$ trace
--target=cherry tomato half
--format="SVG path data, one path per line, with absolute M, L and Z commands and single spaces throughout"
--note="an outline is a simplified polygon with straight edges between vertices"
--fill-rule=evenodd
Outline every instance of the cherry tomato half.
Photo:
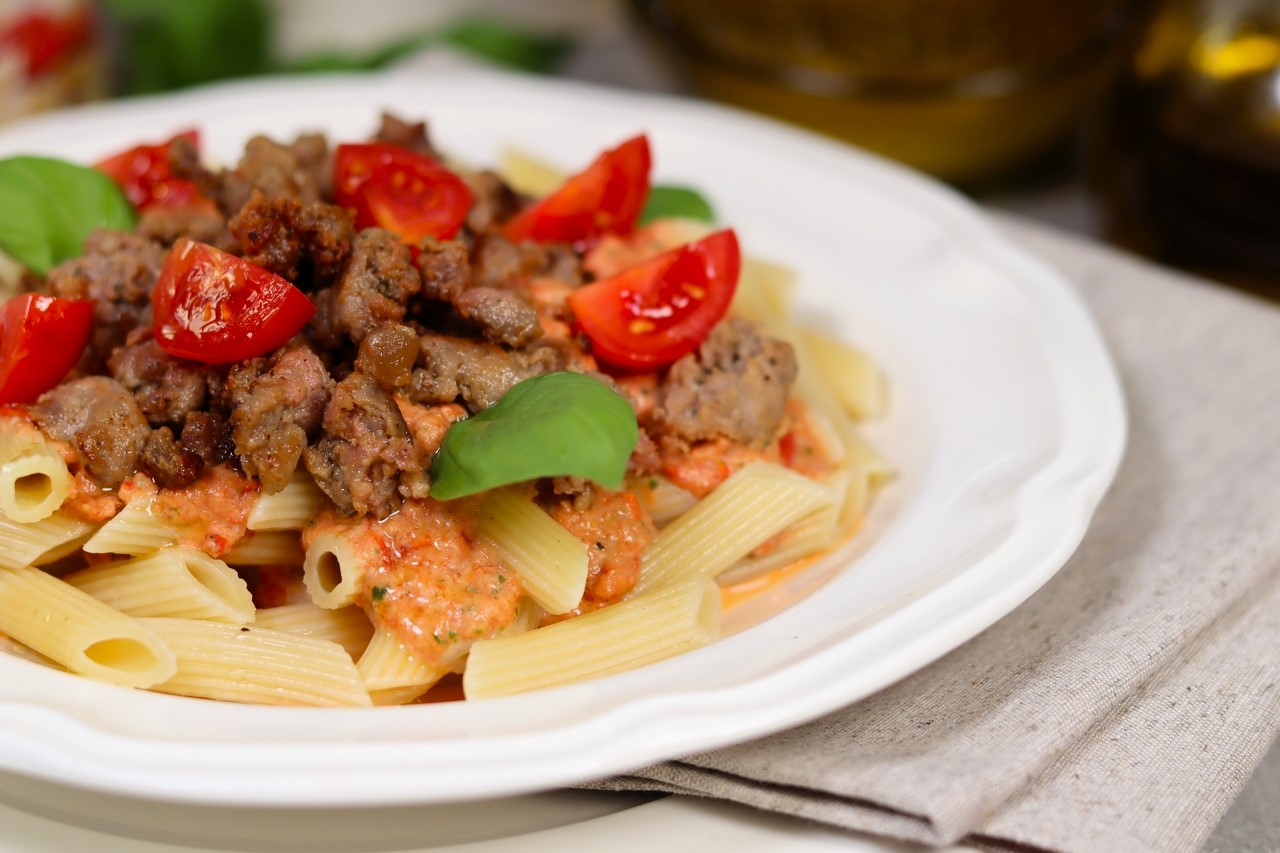
M 213 204 L 201 195 L 193 182 L 174 177 L 169 164 L 169 146 L 178 138 L 188 138 L 198 149 L 199 138 L 197 130 L 189 130 L 178 134 L 164 143 L 152 145 L 141 145 L 101 161 L 95 168 L 111 177 L 122 189 L 129 201 L 139 210 L 154 208 L 177 208 L 200 204 Z
M 0 403 L 29 403 L 62 380 L 79 359 L 89 339 L 92 326 L 93 303 L 88 300 L 72 300 L 29 293 L 9 299 L 0 311 Z
M 305 326 L 315 310 L 309 298 L 285 279 L 240 258 L 183 237 L 177 241 L 167 255 L 153 292 L 154 335 L 159 345 L 169 354 L 210 364 L 229 363 L 263 355 L 281 346 Z
M 33 78 L 52 69 L 75 53 L 77 49 L 88 42 L 91 36 L 91 23 L 89 17 L 84 11 L 76 10 L 64 15 L 55 15 L 45 11 L 33 10 L 20 16 L 0 33 L 0 46 L 12 47 L 24 56 L 27 76 Z
M 334 194 L 337 204 L 355 210 L 356 228 L 379 227 L 398 233 L 405 242 L 414 243 L 427 236 L 449 240 L 456 235 L 466 217 L 472 202 L 471 192 L 462 179 L 431 158 L 397 146 L 378 143 L 338 145 L 335 156 Z
M 644 207 L 649 192 L 650 150 L 647 138 L 641 134 L 602 154 L 585 170 L 570 178 L 558 189 L 517 215 L 504 226 L 503 233 L 510 240 L 560 241 L 581 244 L 608 233 L 627 233 L 632 230 Z
M 697 348 L 727 311 L 737 285 L 740 269 L 740 252 L 735 232 L 727 229 L 658 256 L 606 280 L 580 287 L 567 298 L 580 326 L 591 341 L 593 355 L 606 364 L 625 369 L 650 369 L 664 365 Z

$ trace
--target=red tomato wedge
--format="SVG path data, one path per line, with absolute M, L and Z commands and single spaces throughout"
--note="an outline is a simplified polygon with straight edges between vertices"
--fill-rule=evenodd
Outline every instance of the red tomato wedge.
M 0 46 L 11 46 L 25 57 L 26 73 L 30 79 L 50 70 L 69 57 L 91 38 L 91 23 L 88 15 L 82 10 L 59 16 L 37 9 L 21 15 L 0 33 Z
M 62 380 L 79 359 L 90 337 L 92 322 L 93 303 L 88 300 L 72 300 L 29 293 L 15 297 L 4 303 L 0 316 L 0 403 L 30 403 Z
M 152 294 L 155 337 L 160 346 L 169 354 L 210 364 L 230 363 L 269 353 L 286 342 L 304 327 L 316 310 L 308 297 L 285 279 L 244 260 L 208 245 L 183 238 L 176 242 L 167 256 Z
M 456 235 L 466 217 L 472 202 L 471 192 L 462 179 L 431 158 L 396 146 L 378 143 L 338 145 L 335 156 L 334 193 L 337 204 L 355 210 L 357 228 L 380 227 L 399 234 L 404 242 L 413 243 L 424 237 L 450 239 Z
M 607 233 L 629 233 L 643 210 L 648 195 L 651 158 L 647 137 L 641 134 L 602 154 L 585 170 L 567 180 L 560 188 L 517 215 L 503 227 L 502 234 L 511 240 L 560 241 L 578 244 L 587 243 Z
M 175 139 L 186 138 L 199 148 L 199 138 L 197 130 L 189 130 L 178 134 L 164 143 L 152 145 L 141 145 L 101 161 L 95 168 L 111 177 L 122 189 L 129 201 L 139 210 L 155 208 L 176 208 L 199 204 L 212 205 L 199 192 L 194 182 L 174 177 L 169 164 L 169 146 Z
M 605 364 L 624 369 L 650 369 L 665 365 L 696 349 L 727 311 L 736 288 L 741 265 L 739 245 L 734 230 L 727 229 L 658 256 L 613 277 L 576 289 L 567 298 L 580 326 L 591 341 L 593 355 Z

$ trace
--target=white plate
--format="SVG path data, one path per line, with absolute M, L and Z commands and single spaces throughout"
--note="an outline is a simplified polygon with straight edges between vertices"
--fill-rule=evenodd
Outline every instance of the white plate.
M 382 108 L 427 118 L 441 147 L 468 162 L 488 164 L 511 142 L 572 168 L 632 133 L 647 130 L 654 146 L 657 180 L 701 187 L 750 254 L 788 265 L 800 273 L 799 303 L 805 316 L 869 350 L 883 364 L 892 384 L 892 415 L 868 433 L 902 474 L 880 498 L 863 532 L 847 547 L 729 617 L 734 634 L 705 649 L 627 674 L 530 695 L 480 702 L 365 710 L 278 709 L 214 703 L 119 689 L 8 658 L 0 659 L 0 768 L 63 783 L 139 797 L 210 804 L 344 806 L 439 803 L 547 789 L 778 731 L 864 697 L 943 655 L 1017 606 L 1053 574 L 1075 548 L 1123 453 L 1125 419 L 1118 382 L 1096 329 L 1068 285 L 1054 272 L 1012 247 L 962 199 L 911 173 L 823 139 L 705 104 L 485 73 L 462 73 L 256 82 L 55 115 L 0 133 L 0 154 L 39 152 L 86 161 L 196 125 L 211 157 L 233 160 L 245 138 L 260 131 L 280 137 L 315 128 L 349 140 L 369 135 Z

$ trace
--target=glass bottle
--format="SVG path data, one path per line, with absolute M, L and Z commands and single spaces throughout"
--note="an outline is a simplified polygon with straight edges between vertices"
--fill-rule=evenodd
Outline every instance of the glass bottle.
M 1153 18 L 1113 98 L 1097 152 L 1106 226 L 1114 240 L 1165 262 L 1280 297 L 1280 0 L 1172 0 Z
M 739 0 L 630 0 L 639 19 L 699 90 L 710 96 L 814 128 L 900 160 L 951 181 L 969 185 L 1003 175 L 1065 138 L 1097 100 L 1118 66 L 1121 42 L 1151 0 Z

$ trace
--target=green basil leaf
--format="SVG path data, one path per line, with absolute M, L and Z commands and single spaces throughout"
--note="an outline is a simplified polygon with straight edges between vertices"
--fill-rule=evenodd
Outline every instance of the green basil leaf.
M 627 400 L 597 380 L 577 373 L 557 372 L 527 379 L 511 388 L 497 404 L 451 426 L 433 462 L 431 496 L 441 500 L 449 500 L 510 484 L 543 477 L 579 476 L 616 490 L 622 485 L 628 460 L 637 443 L 638 429 L 635 414 Z
M 94 169 L 58 160 L 31 156 L 19 156 L 0 160 L 0 248 L 22 264 L 42 275 L 62 261 L 82 255 L 84 240 L 93 229 L 100 227 L 118 230 L 132 230 L 137 216 L 121 190 L 110 178 Z
M 707 200 L 699 193 L 691 188 L 666 185 L 655 185 L 651 189 L 644 209 L 640 217 L 640 224 L 647 224 L 657 219 L 666 218 L 685 218 L 710 223 L 715 221 L 714 211 Z

